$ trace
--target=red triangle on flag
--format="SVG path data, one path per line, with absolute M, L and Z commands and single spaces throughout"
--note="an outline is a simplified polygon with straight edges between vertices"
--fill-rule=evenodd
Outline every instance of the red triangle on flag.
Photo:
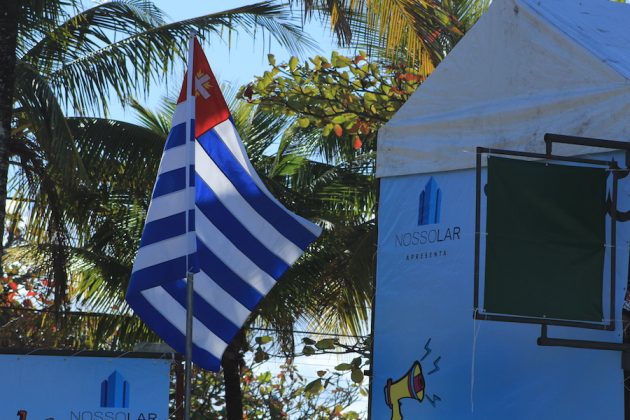
M 200 44 L 195 37 L 194 43 L 193 60 L 194 63 L 193 68 L 192 93 L 195 97 L 195 137 L 198 137 L 218 124 L 226 120 L 230 117 L 230 113 L 217 81 L 212 71 Z M 178 100 L 177 102 L 180 103 L 186 100 L 186 94 L 187 72 L 186 72 Z

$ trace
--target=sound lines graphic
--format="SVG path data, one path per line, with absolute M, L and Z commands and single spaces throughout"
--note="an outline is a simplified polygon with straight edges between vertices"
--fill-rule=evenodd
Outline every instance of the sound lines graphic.
M 431 338 L 429 338 L 425 344 L 424 349 L 425 349 L 425 353 L 421 359 L 420 360 L 420 361 L 424 361 L 424 360 L 432 351 L 429 346 L 431 341 Z
M 438 365 L 439 361 L 441 360 L 441 356 L 440 356 L 436 358 L 433 363 L 434 365 L 434 369 L 433 369 L 426 374 L 430 375 L 440 370 L 439 366 Z
M 434 394 L 433 393 L 433 397 L 431 397 L 427 395 L 425 397 L 433 407 L 435 407 L 437 403 L 437 402 L 442 400 L 438 395 Z

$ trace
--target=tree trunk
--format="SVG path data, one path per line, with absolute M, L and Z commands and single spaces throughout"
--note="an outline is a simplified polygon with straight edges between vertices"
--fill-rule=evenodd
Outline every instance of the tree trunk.
M 243 410 L 241 384 L 240 382 L 241 376 L 241 367 L 243 364 L 243 354 L 242 350 L 245 340 L 243 332 L 241 330 L 228 346 L 222 358 L 222 363 L 225 387 L 226 413 L 226 420 L 243 420 Z
M 3 271 L 2 266 L 3 244 L 5 228 L 5 221 L 7 190 L 8 164 L 8 145 L 11 135 L 12 109 L 13 109 L 17 38 L 19 1 L 15 0 L 0 1 L 0 233 L 0 275 Z

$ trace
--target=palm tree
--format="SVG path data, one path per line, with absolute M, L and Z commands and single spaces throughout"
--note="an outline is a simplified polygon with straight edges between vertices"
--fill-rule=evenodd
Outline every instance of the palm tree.
M 250 325 L 270 327 L 279 332 L 278 337 L 287 352 L 294 352 L 292 331 L 296 323 L 325 316 L 323 324 L 357 333 L 366 326 L 368 315 L 365 303 L 371 295 L 374 235 L 373 222 L 362 209 L 373 207 L 365 190 L 369 188 L 370 180 L 354 167 L 336 166 L 308 160 L 309 148 L 295 147 L 290 139 L 303 134 L 284 130 L 294 122 L 289 117 L 261 112 L 244 102 L 233 100 L 231 108 L 239 132 L 247 139 L 246 147 L 255 167 L 272 192 L 291 209 L 324 225 L 327 231 L 314 250 L 308 254 L 291 270 L 250 318 Z M 164 104 L 160 112 L 154 113 L 133 102 L 143 126 L 97 118 L 68 118 L 67 123 L 75 139 L 79 159 L 92 162 L 86 170 L 90 178 L 99 179 L 99 187 L 87 193 L 81 189 L 68 191 L 65 195 L 74 204 L 67 212 L 77 226 L 83 226 L 81 233 L 72 242 L 63 245 L 65 255 L 69 256 L 67 263 L 77 282 L 77 302 L 87 305 L 93 310 L 102 310 L 119 315 L 85 320 L 69 325 L 64 331 L 81 329 L 82 345 L 87 345 L 93 333 L 112 338 L 103 344 L 127 349 L 139 339 L 151 338 L 152 334 L 136 319 L 128 317 L 129 311 L 124 302 L 124 295 L 141 232 L 154 177 L 168 131 L 173 105 Z M 242 356 L 243 343 L 236 341 L 224 361 L 226 384 L 239 391 L 239 360 Z M 277 140 L 280 144 L 274 155 L 263 154 Z M 39 251 L 43 243 L 37 242 Z
M 83 11 L 76 0 L 32 1 L 9 3 L 22 5 L 10 10 L 17 25 L 14 29 L 15 45 L 11 44 L 7 28 L 7 40 L 0 48 L 4 48 L 3 58 L 8 64 L 0 73 L 0 105 L 3 120 L 14 123 L 0 135 L 0 201 L 6 198 L 7 167 L 10 158 L 12 183 L 9 188 L 14 198 L 32 203 L 24 208 L 30 240 L 47 245 L 52 263 L 56 305 L 64 306 L 67 281 L 65 270 L 69 256 L 63 252 L 80 239 L 88 222 L 80 210 L 66 204 L 73 200 L 86 201 L 97 191 L 108 186 L 93 169 L 94 161 L 82 158 L 75 136 L 77 124 L 90 124 L 66 119 L 66 110 L 79 115 L 89 112 L 106 113 L 111 100 L 125 101 L 130 95 L 147 93 L 151 82 L 163 79 L 173 68 L 175 61 L 184 54 L 186 42 L 192 30 L 206 40 L 238 30 L 252 35 L 257 28 L 270 32 L 284 47 L 297 52 L 312 44 L 290 20 L 289 15 L 278 5 L 265 2 L 168 24 L 159 9 L 148 1 L 124 0 L 105 2 Z M 124 154 L 137 157 L 140 145 L 122 141 L 116 151 L 118 160 L 124 160 Z M 0 222 L 4 227 L 4 213 L 0 210 Z M 15 67 L 10 66 L 11 56 L 15 62 Z M 79 196 L 70 198 L 69 192 Z

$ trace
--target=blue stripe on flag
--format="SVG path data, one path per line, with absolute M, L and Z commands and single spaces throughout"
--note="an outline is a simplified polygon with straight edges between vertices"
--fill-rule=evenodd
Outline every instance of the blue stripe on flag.
M 188 231 L 190 232 L 195 231 L 195 211 L 194 209 L 190 209 L 189 211 L 188 209 Z
M 164 149 L 167 150 L 184 144 L 186 136 L 186 125 L 187 124 L 183 123 L 172 127 L 168 135 Z
M 195 185 L 195 169 L 194 165 L 189 165 L 189 187 L 194 187 Z
M 279 232 L 288 239 L 301 248 L 304 249 L 317 238 L 316 236 L 297 221 L 293 216 L 267 196 L 256 184 L 235 158 L 214 129 L 205 133 L 198 138 L 199 143 L 247 202 Z
M 147 267 L 137 271 L 133 272 L 129 283 L 128 294 L 135 293 L 139 293 L 143 290 L 153 287 L 161 285 L 167 280 L 172 280 L 186 277 L 186 257 L 182 256 L 177 258 Z
M 240 329 L 210 305 L 195 292 L 193 305 L 194 311 L 194 316 L 198 321 L 202 323 L 211 331 L 228 344 Z M 186 282 L 182 280 L 170 282 L 162 287 L 185 308 L 187 305 L 187 287 Z
M 267 248 L 243 226 L 221 202 L 209 186 L 204 182 L 202 178 L 196 175 L 196 204 L 200 211 L 245 255 L 260 268 L 275 279 L 279 278 L 287 269 L 288 265 L 275 254 Z
M 201 271 L 205 272 L 212 280 L 244 306 L 252 312 L 258 303 L 263 297 L 263 295 L 247 283 L 236 274 L 218 257 L 204 245 L 201 241 L 197 240 L 197 252 Z
M 153 194 L 153 199 L 169 193 L 184 189 L 186 181 L 185 166 L 177 169 L 159 174 L 156 183 Z
M 140 246 L 141 247 L 180 235 L 185 234 L 186 216 L 185 212 L 179 213 L 146 223 L 142 236 Z M 192 226 L 194 230 L 194 224 Z
M 185 336 L 176 328 L 154 307 L 138 292 L 134 294 L 128 294 L 127 299 L 133 307 L 135 313 L 161 338 L 175 350 L 181 354 L 185 354 Z M 195 364 L 205 369 L 215 371 L 219 371 L 220 367 L 220 360 L 205 350 L 197 346 L 193 342 L 193 359 Z

